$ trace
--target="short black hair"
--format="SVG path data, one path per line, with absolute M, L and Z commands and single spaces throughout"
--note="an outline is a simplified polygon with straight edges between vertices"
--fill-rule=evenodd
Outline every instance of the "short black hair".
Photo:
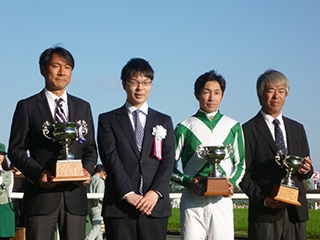
M 145 60 L 141 58 L 131 58 L 123 68 L 121 72 L 121 80 L 124 81 L 130 80 L 133 77 L 139 75 L 144 75 L 144 76 L 153 80 L 154 76 L 154 71 L 149 63 Z
M 205 73 L 199 76 L 196 81 L 194 85 L 194 90 L 195 94 L 199 95 L 202 88 L 205 86 L 206 82 L 211 81 L 217 81 L 221 87 L 223 94 L 226 88 L 226 82 L 224 78 L 213 70 L 210 71 Z
M 74 69 L 75 65 L 75 61 L 72 55 L 69 51 L 62 47 L 57 46 L 55 47 L 46 49 L 41 55 L 39 59 L 39 63 L 40 67 L 45 67 L 46 69 L 51 62 L 54 54 L 56 54 L 63 58 L 67 63 L 67 64 L 71 66 L 72 69 Z
M 102 172 L 100 171 L 105 171 L 105 169 L 103 165 L 101 164 L 97 164 L 95 167 L 95 173 Z

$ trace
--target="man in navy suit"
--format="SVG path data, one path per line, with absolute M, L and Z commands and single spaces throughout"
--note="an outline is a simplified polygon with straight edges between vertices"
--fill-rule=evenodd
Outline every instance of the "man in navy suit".
M 23 202 L 26 218 L 27 240 L 36 240 L 53 239 L 58 224 L 60 239 L 71 240 L 84 239 L 86 222 L 87 208 L 86 185 L 89 181 L 62 183 L 52 182 L 51 180 L 54 176 L 52 170 L 62 147 L 58 143 L 46 138 L 42 132 L 42 126 L 45 121 L 54 122 L 57 104 L 56 99 L 63 98 L 63 107 L 66 119 L 71 122 L 78 120 L 85 120 L 88 125 L 88 131 L 83 144 L 74 141 L 69 150 L 75 155 L 75 159 L 81 159 L 82 161 L 84 175 L 90 177 L 94 171 L 94 167 L 97 161 L 97 152 L 94 137 L 94 128 L 90 105 L 85 101 L 66 93 L 66 87 L 70 82 L 74 64 L 74 59 L 70 52 L 61 47 L 48 48 L 41 54 L 39 62 L 41 73 L 45 80 L 45 88 L 39 93 L 18 102 L 14 113 L 11 130 L 8 155 L 14 166 L 22 172 L 28 180 L 25 186 Z
M 240 186 L 249 198 L 249 219 L 248 238 L 254 240 L 275 239 L 290 240 L 301 240 L 306 239 L 306 222 L 308 219 L 308 209 L 306 197 L 306 191 L 304 187 L 303 180 L 311 177 L 313 173 L 312 161 L 309 157 L 309 150 L 307 138 L 303 125 L 282 115 L 282 108 L 289 90 L 289 83 L 287 78 L 280 72 L 273 70 L 268 70 L 258 78 L 256 87 L 261 109 L 256 116 L 243 125 L 246 149 L 246 171 Z M 273 122 L 276 118 L 279 124 L 283 136 L 284 144 L 282 151 L 288 155 L 292 155 L 303 157 L 302 163 L 299 170 L 295 173 L 293 179 L 299 190 L 298 202 L 302 203 L 300 207 L 283 202 L 274 200 L 270 195 L 273 186 L 279 183 L 286 175 L 286 170 L 276 163 L 275 158 L 279 150 L 276 144 L 276 126 Z
M 172 120 L 166 115 L 149 108 L 146 101 L 151 90 L 154 71 L 146 60 L 139 58 L 133 58 L 123 67 L 121 75 L 122 85 L 127 95 L 126 103 L 122 107 L 100 115 L 98 125 L 98 144 L 100 156 L 107 173 L 105 192 L 102 211 L 108 240 L 151 240 L 165 240 L 168 220 L 171 213 L 169 194 L 169 185 L 174 163 L 174 140 Z

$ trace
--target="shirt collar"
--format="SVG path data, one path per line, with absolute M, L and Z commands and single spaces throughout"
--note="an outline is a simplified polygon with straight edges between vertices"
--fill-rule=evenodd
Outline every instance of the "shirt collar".
M 275 118 L 270 115 L 266 113 L 262 110 L 260 110 L 260 111 L 262 115 L 265 120 L 266 121 L 271 124 L 273 123 L 273 121 Z M 283 125 L 283 119 L 282 112 L 277 116 L 276 120 L 277 119 L 279 120 L 281 125 Z
M 148 105 L 146 101 L 139 109 L 143 114 L 148 115 Z M 131 103 L 126 102 L 126 104 L 125 105 L 129 113 L 131 114 L 136 110 L 138 109 L 130 104 Z
M 207 116 L 206 117 L 210 120 L 211 120 L 215 117 L 214 116 L 220 111 L 218 110 L 214 112 L 209 113 L 204 111 L 201 109 L 198 110 Z
M 67 94 L 66 90 L 60 97 L 57 96 L 53 93 L 45 88 L 44 91 L 45 94 L 48 100 L 53 102 L 58 98 L 62 98 L 67 105 Z

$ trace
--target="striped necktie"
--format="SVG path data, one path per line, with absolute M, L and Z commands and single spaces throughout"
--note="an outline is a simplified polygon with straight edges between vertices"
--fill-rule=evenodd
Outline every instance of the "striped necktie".
M 55 122 L 67 122 L 67 120 L 63 107 L 62 102 L 65 101 L 61 98 L 57 98 L 55 101 L 56 103 L 55 120 Z
M 280 150 L 284 153 L 282 154 L 287 154 L 287 150 L 285 146 L 283 134 L 281 130 L 279 124 L 280 126 L 280 121 L 278 119 L 274 119 L 273 122 L 273 123 L 275 127 L 275 142 L 278 148 L 278 150 Z

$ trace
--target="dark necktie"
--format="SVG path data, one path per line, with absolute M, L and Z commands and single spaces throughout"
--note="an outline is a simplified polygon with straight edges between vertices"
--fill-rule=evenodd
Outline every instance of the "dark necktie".
M 62 102 L 65 101 L 61 98 L 59 98 L 55 100 L 56 102 L 55 120 L 57 122 L 67 122 L 67 119 L 64 111 L 63 108 Z
M 143 139 L 144 134 L 144 130 L 139 117 L 140 110 L 138 109 L 131 114 L 133 114 L 133 118 L 135 127 L 135 136 L 136 144 L 138 148 L 139 152 L 141 151 Z
M 287 151 L 285 146 L 283 134 L 280 128 L 280 125 L 279 127 L 280 121 L 277 119 L 275 119 L 274 118 L 273 123 L 275 127 L 275 142 L 278 148 L 278 150 L 280 150 L 284 153 L 282 154 L 287 154 Z

